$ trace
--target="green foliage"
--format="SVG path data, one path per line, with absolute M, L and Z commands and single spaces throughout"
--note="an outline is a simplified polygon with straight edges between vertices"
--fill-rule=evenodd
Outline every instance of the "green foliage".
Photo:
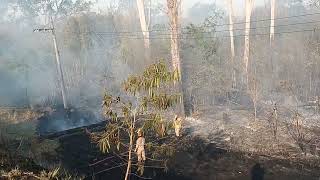
M 164 62 L 159 62 L 159 63 L 149 66 L 143 73 L 143 75 L 137 76 L 130 76 L 123 84 L 124 89 L 125 91 L 134 95 L 138 92 L 144 91 L 148 91 L 150 97 L 155 97 L 154 90 L 159 90 L 162 84 L 171 83 L 177 81 L 180 79 L 178 71 L 169 72 Z
M 181 100 L 181 94 L 167 94 L 167 91 L 171 91 L 170 86 L 175 82 L 179 81 L 180 77 L 177 71 L 169 72 L 166 66 L 163 62 L 159 62 L 150 66 L 144 71 L 142 75 L 138 76 L 130 76 L 123 84 L 123 88 L 126 93 L 135 97 L 137 102 L 135 107 L 138 111 L 137 110 L 137 115 L 143 114 L 152 108 L 153 111 L 158 110 L 167 110 L 168 108 L 173 106 Z M 110 118 L 114 120 L 118 117 L 118 113 L 114 110 L 116 105 L 116 107 L 120 108 L 122 113 L 121 116 L 126 117 L 130 116 L 132 112 L 133 108 L 132 102 L 126 102 L 119 97 L 113 97 L 106 93 L 104 97 L 103 103 L 105 110 L 105 115 Z
M 197 25 L 193 24 L 189 24 L 186 28 L 186 38 L 191 38 L 192 40 L 187 40 L 182 42 L 184 46 L 185 46 L 187 51 L 193 51 L 193 53 L 197 53 L 200 52 L 201 59 L 206 63 L 209 64 L 213 64 L 213 59 L 217 53 L 218 45 L 218 37 L 216 37 L 216 26 L 218 22 L 222 17 L 222 13 L 216 10 L 217 11 L 214 11 L 212 15 L 206 18 L 202 24 Z
M 90 9 L 91 3 L 84 0 L 75 0 L 77 1 L 69 0 L 51 0 L 47 1 L 31 0 L 17 0 L 17 3 L 21 9 L 22 13 L 26 16 L 31 17 L 35 17 L 41 15 L 44 11 L 48 13 L 48 11 L 51 15 L 56 16 L 69 15 L 75 12 L 79 12 Z
M 184 86 L 188 88 L 186 94 L 193 94 L 196 99 L 201 99 L 201 96 L 208 96 L 208 94 L 212 94 L 225 93 L 227 87 L 231 87 L 227 84 L 229 81 L 230 75 L 229 71 L 224 70 L 232 68 L 228 60 L 223 60 L 225 57 L 218 56 L 218 50 L 221 50 L 220 46 L 223 44 L 217 35 L 216 26 L 221 19 L 222 18 L 222 14 L 219 10 L 215 9 L 212 15 L 206 18 L 202 23 L 196 24 L 190 24 L 186 26 L 185 31 L 186 31 L 183 36 L 185 40 L 181 40 L 181 49 L 184 56 L 184 66 L 183 70 Z M 188 102 L 187 97 L 184 101 Z
M 165 144 L 155 144 L 159 138 L 163 136 L 168 129 L 172 127 L 170 122 L 164 120 L 163 113 L 181 100 L 181 95 L 175 92 L 174 84 L 181 79 L 177 71 L 169 71 L 164 62 L 158 62 L 160 63 L 153 64 L 146 68 L 144 72 L 140 75 L 131 75 L 123 84 L 123 90 L 128 95 L 123 97 L 115 96 L 115 97 L 107 93 L 104 95 L 103 102 L 104 113 L 106 117 L 110 119 L 103 132 L 94 134 L 93 138 L 103 153 L 114 152 L 118 152 L 126 150 L 126 152 L 132 148 L 135 137 L 136 129 L 141 128 L 145 134 L 146 139 L 149 139 L 146 143 L 146 149 L 152 149 L 153 157 L 168 156 L 173 155 L 173 149 L 168 149 L 169 147 Z

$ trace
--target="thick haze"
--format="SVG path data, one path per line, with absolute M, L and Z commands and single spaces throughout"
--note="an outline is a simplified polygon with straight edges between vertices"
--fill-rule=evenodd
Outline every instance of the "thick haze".
M 152 61 L 144 62 L 143 57 L 143 42 L 139 33 L 140 29 L 135 2 L 117 1 L 108 4 L 108 1 L 101 1 L 97 3 L 93 2 L 91 9 L 79 8 L 78 12 L 73 15 L 64 15 L 70 7 L 66 7 L 55 22 L 59 47 L 66 81 L 68 102 L 73 106 L 80 107 L 98 107 L 105 89 L 118 93 L 118 89 L 121 83 L 129 74 L 140 72 L 145 65 L 160 59 L 170 60 L 168 32 L 151 32 L 151 45 L 153 57 Z M 45 15 L 46 11 L 41 10 L 43 4 L 18 4 L 13 2 L 24 2 L 18 0 L 14 1 L 1 1 L 0 8 L 1 25 L 0 30 L 0 106 L 13 106 L 61 104 L 61 100 L 51 34 L 47 32 L 32 32 L 36 28 L 48 27 L 48 19 Z M 183 4 L 183 14 L 182 22 L 183 28 L 181 44 L 181 56 L 185 67 L 187 90 L 199 93 L 197 97 L 212 95 L 223 92 L 229 85 L 229 42 L 227 26 L 214 26 L 218 24 L 227 24 L 227 13 L 223 1 L 216 1 L 216 5 L 210 1 L 197 1 L 185 0 Z M 313 95 L 318 92 L 318 61 L 319 55 L 314 51 L 313 44 L 317 44 L 318 30 L 310 31 L 318 26 L 319 15 L 313 15 L 286 19 L 276 20 L 276 30 L 275 47 L 272 60 L 277 71 L 273 77 L 275 82 L 286 81 L 291 82 L 299 96 L 304 99 L 309 92 Z M 257 74 L 264 97 L 269 97 L 272 90 L 276 89 L 277 85 L 270 85 L 271 74 L 269 70 L 270 61 L 268 21 L 252 23 L 251 54 L 252 67 L 257 69 Z M 296 0 L 282 0 L 277 2 L 276 17 L 283 17 L 318 12 L 318 9 L 312 9 L 307 2 L 300 3 Z M 152 1 L 152 29 L 167 27 L 168 19 L 163 12 L 164 4 L 159 1 Z M 237 66 L 241 67 L 243 48 L 243 33 L 244 24 L 237 24 L 235 34 L 236 54 Z M 257 20 L 270 18 L 268 1 L 256 1 L 252 19 Z M 244 7 L 242 1 L 235 1 L 234 8 L 237 12 L 236 22 L 244 22 L 241 11 Z M 121 31 L 128 31 L 132 33 L 125 35 Z M 307 62 L 313 65 L 307 67 L 303 64 Z M 294 33 L 283 33 L 289 31 L 302 31 Z M 314 21 L 308 24 L 300 24 L 308 21 Z M 198 26 L 189 26 L 190 22 Z M 99 10 L 103 9 L 103 13 L 99 14 Z M 194 41 L 195 36 L 200 41 Z M 253 34 L 266 34 L 256 36 Z

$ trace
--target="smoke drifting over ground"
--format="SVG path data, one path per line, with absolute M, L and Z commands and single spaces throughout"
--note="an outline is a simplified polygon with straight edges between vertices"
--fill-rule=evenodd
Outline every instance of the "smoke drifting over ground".
M 1 48 L 0 57 L 0 64 L 1 82 L 0 97 L 2 106 L 23 106 L 61 104 L 60 93 L 53 46 L 51 32 L 43 33 L 32 32 L 34 28 L 38 28 L 40 25 L 33 23 L 24 22 L 23 24 L 7 22 L 3 22 L 0 28 L 0 44 Z M 85 15 L 68 19 L 62 23 L 57 24 L 58 44 L 60 51 L 63 70 L 65 77 L 67 89 L 67 97 L 70 104 L 77 107 L 92 103 L 96 105 L 100 102 L 104 90 L 114 86 L 119 86 L 121 81 L 130 73 L 130 68 L 117 57 L 119 53 L 117 49 L 117 46 L 113 40 L 97 37 L 90 35 L 90 42 L 79 42 L 76 32 L 63 32 L 66 31 L 74 31 L 67 29 L 68 23 L 90 15 Z M 93 25 L 89 28 L 96 28 L 97 24 L 93 19 L 96 15 L 92 15 L 91 19 L 86 18 Z M 82 38 L 88 38 L 87 34 Z M 86 48 L 79 46 L 91 46 Z M 105 28 L 100 30 L 105 32 Z M 79 27 L 73 27 L 78 30 Z

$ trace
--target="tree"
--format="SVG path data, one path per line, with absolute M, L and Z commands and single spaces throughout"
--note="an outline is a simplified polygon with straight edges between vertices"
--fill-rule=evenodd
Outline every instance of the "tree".
M 275 0 L 272 0 L 270 1 L 271 5 L 270 20 L 270 46 L 272 45 L 272 41 L 274 41 L 274 23 L 275 19 L 274 21 L 275 15 Z
M 273 80 L 274 78 L 274 69 L 273 67 L 274 65 L 273 61 L 274 57 L 273 59 L 274 53 L 274 30 L 275 28 L 274 24 L 275 20 L 274 21 L 275 15 L 275 0 L 271 0 L 270 3 L 271 6 L 270 11 L 270 38 L 269 42 L 270 50 L 270 54 L 271 62 L 270 60 L 271 68 L 271 76 Z
M 137 0 L 137 4 L 139 15 L 140 23 L 143 36 L 144 40 L 144 44 L 145 58 L 147 61 L 150 57 L 150 40 L 149 29 L 150 17 L 150 13 L 149 16 L 149 21 L 147 24 L 146 20 L 145 11 L 144 0 Z M 149 9 L 151 8 L 150 6 Z
M 247 88 L 249 85 L 249 74 L 248 70 L 249 66 L 250 46 L 250 26 L 251 16 L 253 4 L 253 0 L 246 0 L 245 7 L 245 35 L 244 52 L 244 71 L 246 78 L 246 82 Z
M 177 0 L 167 0 L 167 4 L 169 20 L 170 24 L 170 30 L 171 48 L 171 55 L 173 68 L 178 70 L 178 71 L 181 75 L 181 66 L 179 49 L 179 45 L 178 38 L 179 38 L 178 34 L 178 30 L 179 22 L 178 23 L 179 17 L 179 3 L 181 3 Z
M 67 52 L 61 57 L 65 59 L 64 64 L 64 71 L 66 75 L 66 82 L 69 96 L 68 97 L 69 102 L 75 107 L 94 106 L 99 107 L 101 100 L 101 89 L 108 88 L 111 92 L 111 87 L 118 91 L 117 85 L 119 85 L 124 80 L 114 73 L 115 72 L 122 75 L 121 77 L 127 77 L 127 70 L 124 66 L 121 61 L 106 61 L 106 59 L 118 59 L 120 50 L 119 45 L 119 39 L 88 32 L 117 31 L 113 25 L 115 21 L 113 13 L 103 14 L 83 13 L 79 15 L 72 16 L 65 21 L 66 25 L 61 27 L 64 32 L 59 34 L 58 38 L 63 40 L 63 52 Z M 115 63 L 119 63 L 121 67 L 115 67 Z M 117 79 L 113 79 L 116 75 Z M 110 24 L 107 27 L 106 24 Z
M 182 76 L 181 63 L 179 48 L 179 36 L 178 32 L 179 26 L 179 17 L 180 3 L 182 3 L 178 0 L 167 0 L 168 15 L 169 17 L 170 31 L 171 57 L 172 61 L 173 69 L 178 71 L 179 77 L 181 77 Z M 179 113 L 185 114 L 184 101 L 183 99 L 182 102 L 178 108 Z M 178 91 L 183 92 L 183 81 L 177 83 L 177 87 Z
M 231 73 L 232 73 L 232 87 L 235 87 L 236 85 L 236 79 L 234 63 L 235 53 L 234 41 L 233 24 L 233 5 L 232 0 L 228 0 L 228 4 L 229 20 L 229 27 L 230 41 L 230 45 L 231 59 L 231 63 L 232 69 L 233 69 Z
M 64 76 L 60 59 L 60 54 L 57 41 L 56 30 L 54 20 L 60 15 L 71 15 L 68 13 L 72 12 L 73 9 L 77 8 L 82 7 L 82 1 L 76 1 L 74 4 L 72 1 L 66 0 L 67 1 L 63 0 L 59 1 L 58 0 L 54 1 L 47 1 L 44 3 L 40 3 L 40 7 L 45 7 L 39 9 L 48 12 L 48 16 L 50 20 L 50 26 L 52 27 L 48 28 L 36 29 L 36 31 L 50 31 L 52 35 L 53 43 L 54 47 L 57 66 L 58 72 L 60 78 L 59 80 L 62 98 L 63 100 L 63 104 L 65 109 L 68 109 L 67 97 L 66 92 L 66 87 L 65 83 Z
M 130 76 L 123 84 L 123 90 L 129 96 L 125 97 L 114 97 L 107 93 L 105 94 L 103 104 L 105 115 L 111 119 L 106 127 L 105 131 L 94 135 L 94 139 L 98 144 L 102 152 L 110 152 L 112 151 L 120 154 L 128 154 L 127 163 L 126 162 L 127 168 L 125 176 L 125 180 L 129 178 L 133 164 L 133 157 L 132 153 L 134 144 L 135 134 L 140 127 L 145 132 L 145 136 L 153 139 L 159 137 L 163 137 L 163 128 L 169 126 L 168 121 L 163 121 L 164 112 L 178 102 L 181 96 L 178 94 L 170 94 L 172 89 L 171 86 L 175 81 L 179 81 L 179 75 L 177 71 L 170 72 L 162 61 L 146 68 L 142 75 L 134 76 Z M 148 145 L 149 149 L 154 146 L 157 139 L 154 141 L 149 141 Z M 164 144 L 162 144 L 157 147 L 158 149 L 171 148 Z M 118 153 L 123 150 L 125 152 Z
M 215 37 L 216 25 L 221 18 L 221 14 L 216 8 L 209 17 L 205 19 L 205 21 L 198 25 L 191 24 L 185 27 L 185 32 L 181 41 L 181 51 L 184 56 L 183 67 L 184 75 L 183 73 L 184 84 L 188 92 L 184 99 L 185 103 L 191 108 L 189 112 L 187 107 L 185 110 L 188 113 L 192 113 L 192 107 L 196 106 L 197 102 L 203 101 L 210 102 L 211 106 L 214 99 L 213 97 L 221 92 L 225 93 L 227 91 L 225 82 L 230 82 L 227 78 L 231 74 L 223 70 L 223 66 L 229 65 L 230 63 L 219 61 L 219 57 L 217 56 L 217 52 L 220 42 L 218 38 L 207 38 L 208 36 Z
M 86 11 L 90 8 L 91 2 L 83 0 L 78 0 L 74 1 L 72 0 L 49 0 L 45 1 L 31 0 L 16 0 L 18 5 L 20 7 L 24 17 L 36 17 L 46 15 L 48 15 L 54 18 L 54 21 L 58 19 L 66 17 L 79 12 Z

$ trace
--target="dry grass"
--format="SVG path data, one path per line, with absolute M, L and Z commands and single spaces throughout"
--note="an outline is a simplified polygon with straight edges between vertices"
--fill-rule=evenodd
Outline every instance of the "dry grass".
M 314 132 L 309 128 L 305 126 L 301 127 L 298 134 L 303 134 L 304 145 L 305 149 L 301 148 L 301 138 L 297 138 L 295 134 L 296 134 L 297 129 L 291 119 L 291 116 L 286 116 L 287 112 L 281 111 L 282 115 L 279 115 L 277 131 L 275 136 L 274 129 L 268 119 L 270 116 L 270 112 L 261 109 L 256 120 L 254 120 L 252 111 L 243 110 L 226 110 L 222 107 L 218 110 L 215 106 L 211 111 L 202 113 L 201 115 L 196 118 L 198 123 L 195 121 L 188 121 L 189 123 L 188 128 L 192 129 L 193 133 L 202 137 L 207 138 L 209 142 L 213 142 L 225 145 L 228 149 L 241 152 L 247 152 L 252 154 L 270 156 L 278 158 L 306 158 L 306 155 L 311 156 L 316 159 L 319 159 L 318 155 L 312 148 L 309 142 L 320 135 Z M 218 140 L 218 136 L 222 137 Z
M 48 171 L 44 170 L 38 173 L 24 171 L 18 168 L 11 169 L 11 170 L 7 172 L 3 171 L 0 171 L 0 179 L 9 180 L 59 180 L 57 179 L 71 180 L 75 179 L 80 180 L 84 178 L 79 176 L 74 176 L 65 171 L 62 171 L 59 167 Z
M 18 109 L 2 108 L 4 109 L 0 109 L 0 121 L 3 123 L 16 124 L 22 122 L 30 121 L 35 120 L 39 118 L 44 115 L 43 113 L 38 111 L 34 111 L 30 109 Z

